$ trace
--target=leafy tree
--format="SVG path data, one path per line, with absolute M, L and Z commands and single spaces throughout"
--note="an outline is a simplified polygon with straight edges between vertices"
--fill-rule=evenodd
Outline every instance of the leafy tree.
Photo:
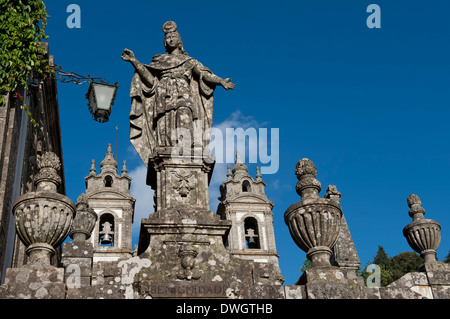
M 384 249 L 380 244 L 378 247 L 378 250 L 376 254 L 373 259 L 373 263 L 379 265 L 380 267 L 383 266 L 388 266 L 390 261 L 388 256 Z
M 378 251 L 374 257 L 372 262 L 367 262 L 363 270 L 358 273 L 365 279 L 365 283 L 371 273 L 367 272 L 367 268 L 369 264 L 377 264 L 380 268 L 380 282 L 381 286 L 386 286 L 395 281 L 399 279 L 404 275 L 410 272 L 416 271 L 423 264 L 423 260 L 418 254 L 409 251 L 401 253 L 392 257 L 390 259 L 382 246 L 378 246 Z
M 407 273 L 417 271 L 419 267 L 423 264 L 423 260 L 416 252 L 406 251 L 408 252 L 403 252 L 395 256 L 390 259 L 390 263 L 391 263 L 390 267 L 392 274 L 392 282 L 400 278 Z

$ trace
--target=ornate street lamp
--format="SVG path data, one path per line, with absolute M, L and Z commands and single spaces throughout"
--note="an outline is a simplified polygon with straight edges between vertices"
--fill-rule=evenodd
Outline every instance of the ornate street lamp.
M 88 104 L 89 110 L 95 120 L 101 123 L 107 122 L 111 113 L 111 109 L 115 99 L 118 85 L 112 85 L 100 82 L 91 81 L 89 86 L 88 93 L 85 95 L 89 102 Z
M 88 82 L 90 83 L 86 97 L 88 100 L 88 107 L 93 119 L 101 123 L 104 123 L 108 121 L 112 110 L 112 106 L 116 97 L 116 93 L 119 86 L 119 83 L 110 84 L 101 78 L 88 76 L 83 76 L 74 72 L 68 73 L 62 70 L 60 66 L 55 65 L 54 68 L 59 80 L 64 83 L 72 82 L 78 85 Z

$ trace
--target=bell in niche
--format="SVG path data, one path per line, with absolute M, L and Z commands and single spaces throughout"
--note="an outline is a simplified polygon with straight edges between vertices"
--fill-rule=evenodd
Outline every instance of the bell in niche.
M 100 244 L 103 245 L 108 245 L 112 244 L 112 236 L 109 236 L 115 233 L 112 231 L 112 227 L 113 225 L 107 221 L 101 226 L 103 226 L 103 230 L 98 234 L 103 235 L 101 238 Z
M 108 233 L 106 233 L 103 237 L 101 241 L 101 244 L 104 245 L 108 245 L 112 243 L 111 237 L 110 237 Z
M 257 236 L 254 231 L 254 230 L 250 228 L 246 230 L 248 231 L 247 232 L 246 237 L 248 238 L 247 245 L 248 243 L 248 248 L 253 249 L 258 248 L 258 244 L 256 243 L 255 239 Z

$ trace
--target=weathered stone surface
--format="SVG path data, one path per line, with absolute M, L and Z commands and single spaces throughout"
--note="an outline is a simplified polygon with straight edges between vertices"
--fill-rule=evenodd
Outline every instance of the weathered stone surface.
M 363 287 L 359 285 L 355 284 L 345 284 L 333 282 L 325 282 L 321 283 L 317 282 L 314 282 L 306 284 L 306 289 L 307 299 L 357 299 L 362 298 L 366 295 L 363 292 Z
M 195 223 L 189 223 L 193 219 L 188 219 L 179 224 L 159 223 L 155 224 L 143 223 L 150 233 L 150 242 L 146 251 L 140 257 L 149 259 L 151 263 L 150 267 L 143 270 L 142 276 L 149 280 L 158 281 L 170 281 L 181 280 L 209 282 L 239 281 L 251 283 L 253 261 L 244 261 L 233 256 L 224 248 L 222 235 L 230 228 L 227 222 L 212 224 L 204 224 L 199 220 Z
M 25 265 L 19 268 L 11 268 L 7 269 L 6 274 L 5 283 L 2 287 L 1 298 L 24 299 L 65 299 L 65 294 L 64 273 L 64 269 L 51 266 L 44 263 L 37 262 L 35 263 Z
M 433 296 L 434 299 L 450 299 L 450 285 L 433 285 L 435 286 L 431 286 L 431 289 Z
M 408 206 L 410 207 L 409 214 L 413 219 L 413 222 L 409 224 L 403 229 L 403 233 L 409 244 L 415 251 L 419 253 L 424 260 L 425 264 L 436 262 L 436 251 L 440 244 L 441 238 L 440 232 L 441 228 L 440 224 L 436 221 L 424 218 L 425 211 L 421 206 L 420 198 L 416 194 L 411 194 L 407 200 Z
M 118 262 L 116 261 L 112 261 L 110 262 L 99 262 L 94 264 L 93 270 L 93 274 L 97 276 L 98 277 L 106 278 L 111 277 L 120 277 L 121 275 L 121 270 L 118 266 Z
M 333 198 L 319 198 L 318 194 L 321 190 L 321 186 L 319 181 L 315 179 L 316 175 L 316 168 L 311 160 L 304 158 L 299 161 L 296 166 L 296 174 L 299 181 L 296 186 L 297 193 L 302 197 L 302 200 L 288 207 L 284 215 L 286 224 L 289 228 L 290 233 L 296 244 L 307 253 L 307 257 L 311 262 L 313 267 L 322 267 L 330 266 L 330 258 L 332 253 L 332 249 L 337 242 L 340 231 L 342 212 L 339 202 Z
M 426 273 L 422 272 L 412 272 L 406 274 L 399 279 L 395 281 L 388 285 L 388 287 L 407 287 L 409 288 L 415 286 L 426 286 L 429 284 L 428 279 Z
M 279 285 L 272 285 L 274 284 L 266 285 L 262 284 L 258 284 L 250 287 L 249 288 L 250 295 L 249 298 L 254 299 L 285 299 L 285 291 L 283 286 Z
M 306 286 L 304 285 L 285 285 L 287 286 L 282 286 L 284 287 L 284 291 L 285 299 L 305 299 L 307 298 L 306 291 Z
M 387 288 L 408 288 L 413 291 L 423 296 L 423 298 L 429 299 L 433 299 L 433 295 L 431 287 L 428 280 L 426 272 L 412 272 L 406 274 L 399 279 L 387 286 Z
M 425 271 L 430 285 L 450 285 L 450 264 L 445 263 L 441 262 L 434 262 L 432 263 L 425 263 L 423 267 Z
M 208 187 L 215 161 L 215 158 L 208 153 L 204 154 L 201 148 L 199 152 L 189 150 L 188 156 L 181 156 L 173 153 L 175 149 L 166 147 L 157 147 L 154 153 L 151 154 L 148 165 L 147 184 L 153 188 L 156 194 L 154 206 L 156 211 L 163 209 L 168 209 L 175 208 L 179 206 L 189 206 L 209 210 L 209 192 Z
M 67 287 L 66 292 L 66 299 L 99 299 L 95 297 L 95 292 L 92 286 L 86 285 L 81 285 L 80 287 L 76 287 L 70 288 L 72 287 Z
M 88 196 L 85 194 L 81 194 L 78 198 L 76 205 L 76 215 L 73 221 L 69 235 L 74 241 L 81 242 L 89 239 L 97 221 L 98 217 L 94 210 L 91 208 L 89 208 L 88 200 Z
M 57 155 L 51 152 L 47 152 L 37 158 L 39 171 L 34 180 L 36 187 L 36 191 L 27 193 L 18 197 L 14 202 L 13 209 L 15 220 L 16 231 L 23 244 L 27 247 L 26 251 L 29 257 L 29 263 L 42 262 L 50 265 L 52 256 L 56 253 L 55 248 L 62 244 L 69 232 L 75 213 L 75 204 L 67 197 L 56 192 L 62 180 L 58 173 L 61 164 Z
M 223 282 L 188 282 L 184 281 L 162 282 L 145 281 L 138 284 L 140 296 L 143 298 L 150 298 L 154 299 L 161 298 L 181 298 L 185 299 L 194 298 L 227 298 L 230 293 L 230 285 Z
M 305 271 L 300 278 L 298 282 L 299 285 L 310 283 L 326 283 L 349 284 L 355 284 L 359 285 L 364 286 L 364 282 L 362 278 L 356 275 L 356 273 L 352 270 L 336 267 L 316 267 Z
M 425 298 L 422 294 L 415 291 L 409 288 L 385 287 L 381 287 L 383 288 L 379 288 L 380 292 L 380 298 L 383 299 L 425 299 Z
M 341 220 L 340 231 L 338 239 L 335 246 L 332 249 L 333 253 L 331 259 L 331 264 L 338 267 L 351 269 L 356 270 L 360 267 L 360 260 L 354 243 L 347 224 L 344 214 L 343 213 Z
M 62 258 L 74 257 L 83 258 L 92 258 L 93 252 L 93 247 L 91 243 L 87 242 L 67 242 L 66 244 L 65 242 L 62 252 Z
M 61 262 L 66 269 L 65 277 L 72 275 L 76 276 L 77 275 L 84 277 L 90 277 L 92 274 L 92 259 L 86 258 L 70 257 L 66 257 L 68 258 L 63 258 Z

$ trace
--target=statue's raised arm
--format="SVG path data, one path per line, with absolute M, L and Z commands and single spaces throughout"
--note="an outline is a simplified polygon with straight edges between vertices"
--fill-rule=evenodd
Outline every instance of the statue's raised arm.
M 143 65 L 135 58 L 134 53 L 130 50 L 125 48 L 121 56 L 123 60 L 131 63 L 135 69 L 139 74 L 143 82 L 148 86 L 153 86 L 154 80 L 152 75 L 147 68 Z

